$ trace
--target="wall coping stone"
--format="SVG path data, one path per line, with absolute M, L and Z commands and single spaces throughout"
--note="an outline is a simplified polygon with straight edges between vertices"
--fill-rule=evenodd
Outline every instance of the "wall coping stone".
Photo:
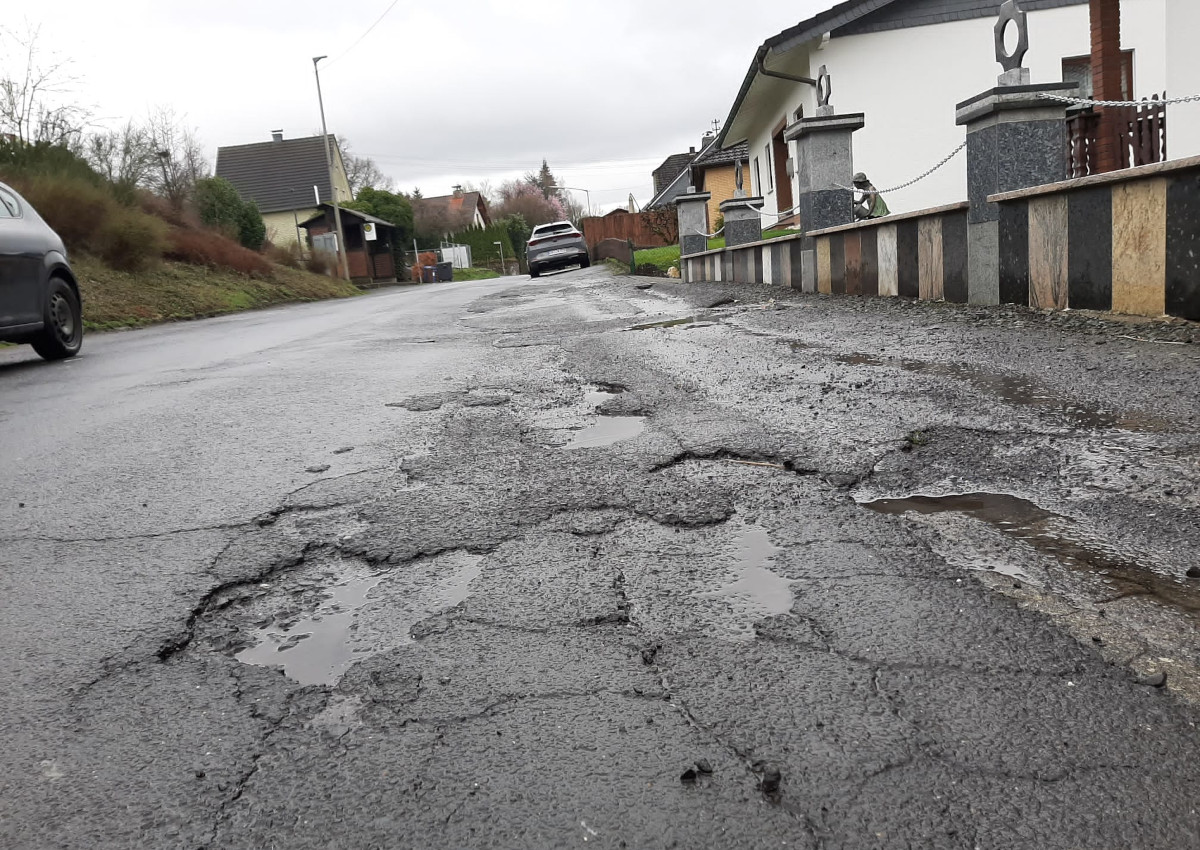
M 684 202 L 695 201 L 703 201 L 707 202 L 711 197 L 711 192 L 700 192 L 698 193 L 682 194 L 677 196 L 674 203 L 677 205 Z
M 1136 167 L 1001 193 L 989 196 L 987 200 L 991 203 L 1000 203 L 1106 185 L 1121 183 L 1200 168 L 1200 156 Z
M 869 219 L 809 232 L 806 236 L 815 237 L 835 233 L 881 226 L 901 221 L 946 214 L 953 212 L 969 210 L 970 205 L 968 201 L 955 203 L 916 211 L 894 214 L 884 217 Z
M 784 139 L 788 142 L 793 141 L 802 136 L 815 133 L 845 131 L 854 131 L 865 127 L 865 113 L 851 113 L 842 115 L 818 116 L 801 119 L 786 127 L 784 131 Z

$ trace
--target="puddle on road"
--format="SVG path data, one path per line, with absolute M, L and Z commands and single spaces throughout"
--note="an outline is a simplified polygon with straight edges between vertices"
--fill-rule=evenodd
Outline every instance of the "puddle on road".
M 296 618 L 290 600 L 296 589 L 284 586 L 253 601 L 256 608 L 275 600 L 274 622 L 246 632 L 249 645 L 234 654 L 238 661 L 259 666 L 280 667 L 287 676 L 303 685 L 334 685 L 352 665 L 375 655 L 413 642 L 409 629 L 429 616 L 453 608 L 468 598 L 471 583 L 481 576 L 483 557 L 455 552 L 410 565 L 403 571 L 372 572 L 364 563 L 343 571 L 340 579 L 322 590 L 323 598 L 311 613 Z
M 1163 604 L 1183 609 L 1194 614 L 1200 613 L 1200 588 L 1163 574 L 1150 564 L 1117 552 L 1103 542 L 1089 537 L 1076 528 L 1070 519 L 1042 508 L 1030 501 L 1006 494 L 972 493 L 941 496 L 920 496 L 864 502 L 863 506 L 882 514 L 897 515 L 912 512 L 923 514 L 959 513 L 986 523 L 1006 535 L 1025 542 L 1041 554 L 1051 557 L 1071 570 L 1093 573 L 1115 587 L 1117 597 L 1148 596 Z
M 1059 415 L 1074 427 L 1086 429 L 1115 429 L 1144 432 L 1162 432 L 1171 430 L 1171 424 L 1157 418 L 1136 413 L 1124 414 L 1109 413 L 1094 407 L 1065 398 L 1036 381 L 1025 377 L 993 373 L 963 364 L 937 363 L 915 360 L 886 360 L 874 355 L 857 353 L 837 355 L 833 358 L 840 363 L 857 366 L 893 366 L 908 372 L 954 378 L 965 381 L 1015 406 L 1030 407 Z
M 645 416 L 609 416 L 599 413 L 599 420 L 594 424 L 575 433 L 569 441 L 560 448 L 573 449 L 604 447 L 639 436 L 645 430 Z M 584 399 L 591 413 L 595 413 L 599 407 L 615 395 L 625 392 L 625 388 L 612 385 L 591 386 L 585 394 Z
M 384 579 L 384 575 L 376 574 L 352 578 L 330 588 L 328 597 L 311 616 L 305 617 L 286 627 L 269 626 L 256 630 L 251 636 L 254 645 L 236 654 L 236 658 L 244 663 L 260 666 L 282 666 L 287 676 L 304 685 L 336 683 L 353 662 L 372 653 L 359 654 L 352 646 L 350 638 L 356 612 L 367 604 L 369 595 Z
M 735 539 L 738 578 L 718 590 L 696 594 L 697 598 L 725 600 L 739 618 L 736 636 L 740 639 L 749 640 L 755 638 L 754 623 L 764 618 L 786 614 L 791 610 L 794 600 L 791 582 L 768 568 L 781 549 L 771 542 L 767 530 L 757 525 L 744 524 Z
M 691 324 L 696 321 L 695 317 L 685 317 L 675 319 L 652 322 L 635 325 L 628 329 L 634 331 L 648 330 L 662 328 L 667 328 Z

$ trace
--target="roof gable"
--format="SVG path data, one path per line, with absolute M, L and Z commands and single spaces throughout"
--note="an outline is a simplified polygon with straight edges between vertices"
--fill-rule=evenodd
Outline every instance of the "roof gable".
M 332 194 L 323 136 L 308 137 L 218 148 L 216 175 L 229 181 L 244 199 L 254 201 L 264 213 L 310 208 L 316 205 L 312 187 L 317 186 L 322 200 L 331 200 Z M 336 156 L 340 156 L 335 137 L 330 138 Z

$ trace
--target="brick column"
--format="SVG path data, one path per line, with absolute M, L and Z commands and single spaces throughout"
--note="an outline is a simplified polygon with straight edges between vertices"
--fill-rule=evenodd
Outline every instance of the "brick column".
M 1121 19 L 1120 0 L 1089 0 L 1091 35 L 1091 62 L 1094 96 L 1097 100 L 1124 100 L 1121 82 L 1122 70 L 1121 47 Z M 1110 172 L 1121 168 L 1119 129 L 1120 110 L 1100 109 L 1100 119 L 1096 146 L 1097 166 L 1099 172 Z

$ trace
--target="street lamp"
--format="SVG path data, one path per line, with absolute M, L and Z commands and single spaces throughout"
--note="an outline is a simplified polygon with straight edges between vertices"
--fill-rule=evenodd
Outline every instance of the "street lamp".
M 501 275 L 504 275 L 506 270 L 504 262 L 503 245 L 501 241 L 497 241 L 493 243 L 499 247 L 500 258 L 501 260 Z
M 587 215 L 590 216 L 591 214 L 590 191 L 586 189 L 574 187 L 570 187 L 558 185 L 554 185 L 549 188 L 559 190 L 580 191 L 584 192 L 587 199 Z
M 335 217 L 335 225 L 338 242 L 338 247 L 342 276 L 346 280 L 350 279 L 346 246 L 336 185 L 334 179 L 333 161 L 324 111 L 318 63 L 328 57 L 323 55 L 313 58 L 314 71 L 316 79 L 321 118 L 325 154 L 327 162 L 327 168 Z

